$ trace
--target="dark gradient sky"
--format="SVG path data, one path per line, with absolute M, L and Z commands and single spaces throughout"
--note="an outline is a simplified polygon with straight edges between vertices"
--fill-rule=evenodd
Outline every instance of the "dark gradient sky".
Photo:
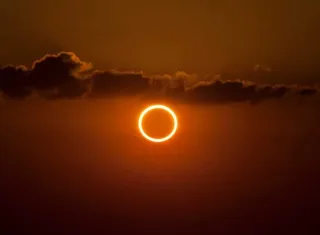
M 56 53 L 60 51 L 72 51 L 85 60 L 91 61 L 97 68 L 139 68 L 155 72 L 166 72 L 178 69 L 199 72 L 203 71 L 208 72 L 224 70 L 252 68 L 256 64 L 266 65 L 274 69 L 299 70 L 315 70 L 319 65 L 320 43 L 320 2 L 316 0 L 275 0 L 261 1 L 251 0 L 235 1 L 227 0 L 223 1 L 201 0 L 156 0 L 152 1 L 142 0 L 131 1 L 127 0 L 94 0 L 88 1 L 66 0 L 47 1 L 35 0 L 13 0 L 0 2 L 0 20 L 2 27 L 0 34 L 0 65 L 9 63 L 30 65 L 32 61 L 48 53 Z
M 318 103 L 311 102 L 298 104 L 294 102 L 272 101 L 254 107 L 244 104 L 215 106 L 179 104 L 172 106 L 179 118 L 179 128 L 173 139 L 161 144 L 155 144 L 144 140 L 138 132 L 137 125 L 138 114 L 146 104 L 132 97 L 106 100 L 59 100 L 51 102 L 39 99 L 17 102 L 11 101 L 1 107 L 0 118 L 0 183 L 2 191 L 0 195 L 2 221 L 4 225 L 0 229 L 8 228 L 16 233 L 4 232 L 0 234 L 51 234 L 162 234 L 302 234 L 319 234 L 319 164 L 320 112 Z

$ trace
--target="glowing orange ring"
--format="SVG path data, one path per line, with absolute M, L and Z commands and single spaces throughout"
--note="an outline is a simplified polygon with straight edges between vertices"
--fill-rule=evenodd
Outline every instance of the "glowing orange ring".
M 163 105 L 154 105 L 150 106 L 141 112 L 138 123 L 139 129 L 143 137 L 150 141 L 155 142 L 163 142 L 170 139 L 176 132 L 178 126 L 178 122 L 177 117 L 173 111 L 168 107 Z M 143 129 L 142 124 L 144 116 L 150 111 L 156 109 L 161 109 L 167 111 L 171 116 L 174 122 L 173 128 L 170 134 L 162 138 L 153 138 L 146 134 L 144 130 Z

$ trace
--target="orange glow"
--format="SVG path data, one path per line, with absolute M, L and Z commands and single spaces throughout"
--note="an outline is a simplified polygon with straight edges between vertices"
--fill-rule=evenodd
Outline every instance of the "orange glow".
M 159 143 L 162 142 L 169 140 L 176 132 L 178 126 L 178 122 L 176 114 L 168 107 L 163 105 L 153 105 L 151 106 L 150 106 L 141 112 L 139 119 L 138 124 L 139 129 L 143 137 L 150 141 Z M 162 138 L 153 138 L 146 134 L 143 128 L 143 120 L 145 115 L 150 111 L 154 110 L 155 109 L 160 109 L 168 112 L 171 116 L 173 120 L 174 124 L 173 123 L 173 128 L 170 134 Z

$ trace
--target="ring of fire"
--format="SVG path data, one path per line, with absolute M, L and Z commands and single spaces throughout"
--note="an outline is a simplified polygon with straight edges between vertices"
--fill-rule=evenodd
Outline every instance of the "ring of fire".
M 138 125 L 140 131 L 143 137 L 150 141 L 155 142 L 163 142 L 168 140 L 175 134 L 178 127 L 178 122 L 176 114 L 168 107 L 163 105 L 152 105 L 142 111 L 139 118 Z M 154 110 L 155 109 L 160 109 L 168 112 L 171 116 L 173 120 L 173 128 L 170 134 L 162 138 L 153 138 L 146 134 L 143 128 L 143 120 L 145 115 L 150 111 Z

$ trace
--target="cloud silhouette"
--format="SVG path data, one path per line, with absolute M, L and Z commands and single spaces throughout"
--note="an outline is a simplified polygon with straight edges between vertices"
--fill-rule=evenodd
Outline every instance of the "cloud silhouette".
M 30 90 L 28 88 L 28 78 L 29 72 L 26 67 L 22 66 L 15 66 L 9 65 L 4 67 L 0 68 L 0 90 L 6 95 L 12 98 L 23 98 L 29 95 L 30 94 Z
M 130 72 L 121 72 L 114 70 L 108 71 L 96 71 L 91 75 L 92 83 L 92 87 L 91 94 L 100 96 L 109 95 L 116 95 L 114 94 L 123 95 L 133 95 L 145 92 L 149 89 L 149 78 L 144 77 L 142 73 Z
M 91 63 L 81 61 L 73 52 L 61 52 L 54 55 L 46 55 L 42 58 L 34 62 L 30 70 L 23 66 L 7 66 L 0 68 L 0 89 L 5 96 L 13 98 L 24 98 L 29 95 L 34 91 L 46 98 L 77 98 L 89 94 L 89 97 L 100 97 L 120 95 L 131 95 L 144 94 L 146 98 L 150 98 L 155 97 L 165 99 L 174 99 L 189 102 L 221 103 L 232 102 L 243 102 L 248 101 L 253 103 L 257 103 L 264 100 L 280 98 L 289 95 L 302 96 L 300 97 L 312 96 L 319 93 L 319 89 L 315 87 L 280 85 L 282 84 L 270 85 L 258 84 L 245 80 L 225 79 L 229 74 L 222 74 L 222 76 L 206 77 L 201 78 L 198 74 L 189 74 L 183 71 L 178 71 L 172 75 L 156 75 L 148 76 L 141 72 L 122 72 L 115 70 L 100 71 L 94 70 Z M 260 66 L 254 70 L 262 70 Z M 268 77 L 271 71 L 267 70 Z
M 47 90 L 58 89 L 58 96 L 65 97 L 74 97 L 81 96 L 86 90 L 86 83 L 82 81 L 88 77 L 92 68 L 92 64 L 81 61 L 74 53 L 68 52 L 62 52 L 56 55 L 47 55 L 40 59 L 34 62 L 29 77 L 30 82 L 35 89 L 42 90 Z
M 299 88 L 296 90 L 296 94 L 302 96 L 308 96 L 317 95 L 315 94 L 319 93 L 319 89 L 312 88 L 308 87 L 301 87 L 303 88 Z
M 218 103 L 235 102 L 244 102 L 248 101 L 253 103 L 257 103 L 263 101 L 263 100 L 279 98 L 283 97 L 287 95 L 295 94 L 303 96 L 310 96 L 319 93 L 319 90 L 316 88 L 306 88 L 300 89 L 299 87 L 295 87 L 283 85 L 260 85 L 247 81 L 236 80 L 234 81 L 223 81 L 219 79 L 214 80 L 209 82 L 200 82 L 194 86 L 188 89 L 184 94 L 185 100 L 192 102 Z

